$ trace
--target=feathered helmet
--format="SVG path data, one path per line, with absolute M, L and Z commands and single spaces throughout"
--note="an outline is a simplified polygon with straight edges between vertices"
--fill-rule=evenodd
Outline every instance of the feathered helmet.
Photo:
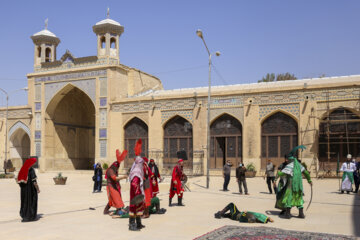
M 138 139 L 134 148 L 135 156 L 140 156 L 142 151 L 142 140 L 140 139 Z

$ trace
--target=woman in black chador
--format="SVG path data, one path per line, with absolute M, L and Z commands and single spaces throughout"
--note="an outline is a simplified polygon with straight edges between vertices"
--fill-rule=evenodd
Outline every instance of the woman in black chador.
M 35 171 L 32 167 L 36 162 L 36 158 L 30 158 L 26 160 L 19 173 L 17 181 L 21 189 L 21 203 L 20 214 L 23 222 L 29 221 L 33 221 L 37 220 L 37 214 L 38 194 L 40 191 L 36 181 L 36 176 Z

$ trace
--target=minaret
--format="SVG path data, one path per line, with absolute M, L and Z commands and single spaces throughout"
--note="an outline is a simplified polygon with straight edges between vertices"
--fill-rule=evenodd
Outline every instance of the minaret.
M 56 37 L 56 35 L 48 30 L 47 31 L 48 23 L 48 19 L 46 19 L 45 22 L 45 29 L 31 36 L 31 38 L 33 41 L 35 45 L 34 56 L 34 68 L 41 67 L 41 63 L 48 62 L 52 62 L 56 60 L 56 48 L 59 43 L 60 43 L 60 39 Z
M 97 54 L 98 58 L 108 58 L 115 59 L 119 61 L 119 38 L 124 31 L 124 27 L 117 22 L 109 18 L 109 7 L 107 13 L 107 18 L 97 23 L 93 26 L 93 30 L 97 37 L 97 50 L 98 48 Z

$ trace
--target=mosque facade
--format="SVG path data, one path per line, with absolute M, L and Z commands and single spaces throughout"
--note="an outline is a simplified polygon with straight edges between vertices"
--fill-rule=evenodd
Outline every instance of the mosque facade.
M 30 37 L 34 44 L 34 71 L 28 74 L 28 105 L 9 107 L 6 129 L 6 109 L 0 109 L 0 147 L 8 142 L 7 156 L 16 168 L 20 168 L 24 159 L 30 156 L 37 156 L 39 160 L 38 165 L 41 171 L 54 170 L 72 170 L 91 169 L 94 162 L 111 163 L 115 160 L 115 151 L 126 149 L 130 152 L 121 168 L 124 172 L 131 166 L 134 156 L 133 148 L 137 139 L 143 139 L 143 155 L 155 160 L 164 173 L 170 172 L 178 157 L 179 152 L 186 152 L 185 168 L 188 174 L 203 175 L 209 167 L 211 174 L 220 174 L 225 161 L 229 160 L 236 166 L 240 163 L 253 164 L 259 175 L 263 174 L 268 158 L 278 165 L 284 160 L 284 155 L 297 145 L 304 145 L 307 149 L 298 155 L 314 175 L 320 170 L 328 171 L 335 169 L 338 158 L 342 162 L 349 152 L 360 160 L 360 76 L 349 76 L 262 83 L 230 85 L 212 87 L 210 110 L 210 161 L 207 165 L 207 87 L 169 90 L 165 90 L 160 79 L 140 70 L 121 64 L 119 39 L 125 28 L 114 20 L 108 18 L 95 24 L 92 29 L 97 38 L 97 55 L 77 58 L 69 50 L 57 59 L 57 49 L 60 39 L 46 28 Z M 1 148 L 0 159 L 5 159 L 5 151 Z

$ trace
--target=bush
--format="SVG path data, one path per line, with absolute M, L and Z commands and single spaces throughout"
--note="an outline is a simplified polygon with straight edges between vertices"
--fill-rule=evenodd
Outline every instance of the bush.
M 57 176 L 54 178 L 63 178 L 62 173 L 60 171 Z
M 103 163 L 102 168 L 105 170 L 109 168 L 107 167 L 109 167 L 107 163 Z
M 249 171 L 256 171 L 256 169 L 253 163 L 249 163 L 248 165 L 247 163 L 246 169 Z
M 0 178 L 5 178 L 6 174 L 0 174 Z

